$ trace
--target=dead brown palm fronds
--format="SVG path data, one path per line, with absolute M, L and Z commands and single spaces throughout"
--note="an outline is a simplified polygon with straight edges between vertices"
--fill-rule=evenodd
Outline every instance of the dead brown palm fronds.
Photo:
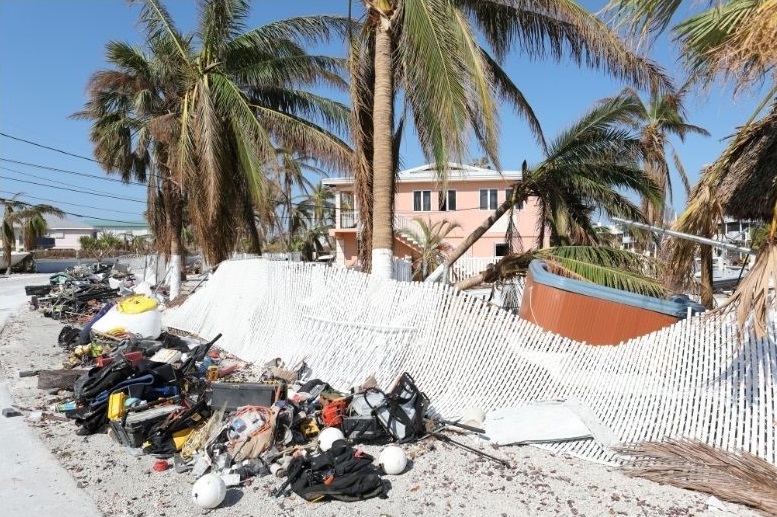
M 730 452 L 697 441 L 682 439 L 673 439 L 662 442 L 640 442 L 616 447 L 616 451 L 631 459 L 622 467 L 627 475 L 644 478 L 660 483 L 711 494 L 720 499 L 752 507 L 772 515 L 777 515 L 777 467 L 758 457 L 744 451 Z
M 684 57 L 689 69 L 706 84 L 711 84 L 716 77 L 723 77 L 734 82 L 736 89 L 746 88 L 757 84 L 770 74 L 773 67 L 777 60 L 777 0 L 763 0 L 759 2 L 741 1 L 734 0 L 706 10 L 679 23 L 676 27 L 676 33 L 685 50 Z
M 754 266 L 748 274 L 742 280 L 734 293 L 719 310 L 724 311 L 735 310 L 738 329 L 743 329 L 746 322 L 752 315 L 753 321 L 753 329 L 757 338 L 763 338 L 767 332 L 768 313 L 773 301 L 770 294 L 771 286 L 777 279 L 777 245 L 773 234 L 769 238 L 762 246 L 757 255 Z
M 694 235 L 710 238 L 716 234 L 718 225 L 723 219 L 723 212 L 714 183 L 716 177 L 716 171 L 712 168 L 708 168 L 703 173 L 702 178 L 692 191 L 685 211 L 673 226 L 673 230 Z M 669 254 L 669 285 L 674 289 L 681 291 L 687 291 L 693 281 L 692 272 L 694 268 L 695 253 L 699 245 L 694 242 L 682 239 L 671 239 L 668 244 Z M 707 308 L 711 308 L 713 303 L 711 280 L 709 285 L 702 285 L 702 302 Z M 711 267 L 711 264 L 702 264 L 702 267 Z

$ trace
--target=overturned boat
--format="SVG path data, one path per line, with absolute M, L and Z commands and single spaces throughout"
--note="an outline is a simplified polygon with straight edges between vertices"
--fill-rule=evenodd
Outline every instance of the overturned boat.
M 675 296 L 670 299 L 663 299 L 637 294 L 584 281 L 563 277 L 549 272 L 544 261 L 535 260 L 530 263 L 523 294 L 519 316 L 557 334 L 593 345 L 613 345 L 661 329 L 689 316 L 704 311 L 704 307 L 683 296 Z

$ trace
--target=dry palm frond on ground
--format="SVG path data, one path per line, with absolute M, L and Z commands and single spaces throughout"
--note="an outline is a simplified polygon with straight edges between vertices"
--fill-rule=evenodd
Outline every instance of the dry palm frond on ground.
M 660 483 L 711 494 L 720 499 L 739 504 L 743 504 L 765 512 L 771 515 L 777 515 L 777 467 L 760 458 L 743 451 L 731 452 L 722 450 L 697 441 L 680 439 L 661 442 L 643 442 L 624 445 L 615 449 L 620 453 L 630 458 L 623 469 L 627 475 L 644 478 Z

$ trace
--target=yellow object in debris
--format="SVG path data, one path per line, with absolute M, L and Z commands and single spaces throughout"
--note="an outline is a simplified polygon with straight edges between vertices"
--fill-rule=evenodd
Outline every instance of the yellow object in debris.
M 176 432 L 172 434 L 172 439 L 175 445 L 176 451 L 181 451 L 194 430 L 193 428 L 186 428 Z
M 110 395 L 109 399 L 108 412 L 108 416 L 109 420 L 117 420 L 123 417 L 126 410 L 125 407 L 125 402 L 127 395 L 123 392 L 117 392 Z
M 308 418 L 300 422 L 299 429 L 305 439 L 309 440 L 318 435 L 320 430 L 314 418 Z
M 145 295 L 131 295 L 117 302 L 118 311 L 127 314 L 139 314 L 158 308 L 158 301 Z

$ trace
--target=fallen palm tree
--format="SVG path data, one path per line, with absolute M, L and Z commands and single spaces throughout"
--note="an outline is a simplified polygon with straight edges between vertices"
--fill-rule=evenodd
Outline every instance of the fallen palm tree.
M 678 439 L 661 442 L 640 442 L 617 447 L 616 451 L 629 458 L 623 469 L 627 475 L 646 479 L 660 483 L 711 494 L 720 499 L 734 503 L 746 505 L 771 515 L 777 515 L 777 467 L 761 458 L 744 451 L 730 452 L 695 440 Z
M 516 277 L 526 276 L 531 260 L 540 259 L 545 261 L 550 272 L 568 278 L 579 280 L 585 280 L 609 287 L 660 298 L 669 294 L 669 290 L 656 279 L 660 277 L 661 265 L 657 261 L 634 253 L 605 246 L 560 246 L 521 253 L 508 255 L 478 274 L 460 281 L 454 286 L 459 290 L 465 290 L 484 283 L 496 283 Z

